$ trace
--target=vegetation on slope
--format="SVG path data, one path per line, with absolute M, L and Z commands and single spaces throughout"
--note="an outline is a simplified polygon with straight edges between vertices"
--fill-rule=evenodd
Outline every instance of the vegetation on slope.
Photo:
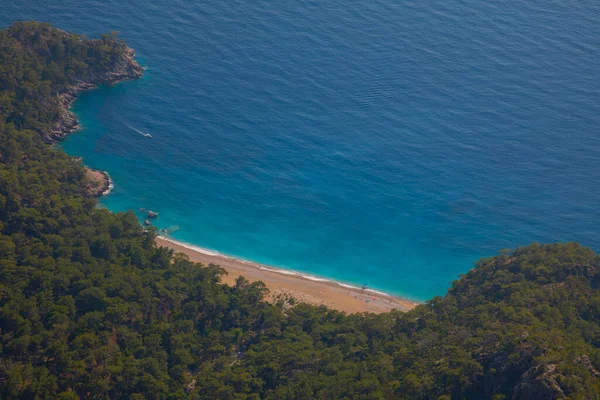
M 111 36 L 92 42 L 39 23 L 19 23 L 0 32 L 0 397 L 30 399 L 143 399 L 353 399 L 462 399 L 596 398 L 600 396 L 600 256 L 576 244 L 534 245 L 484 260 L 454 284 L 445 297 L 437 297 L 407 313 L 349 315 L 302 304 L 286 310 L 261 301 L 267 290 L 262 284 L 239 279 L 234 287 L 219 284 L 222 271 L 218 266 L 201 266 L 154 244 L 155 232 L 143 230 L 133 213 L 117 214 L 95 208 L 96 202 L 83 192 L 85 173 L 79 162 L 43 144 L 42 137 L 60 118 L 55 99 L 71 85 L 91 74 L 110 72 L 126 46 Z
M 73 87 L 81 83 L 111 83 L 110 71 L 120 72 L 122 61 L 127 60 L 128 48 L 113 35 L 104 35 L 100 40 L 87 40 L 81 35 L 74 35 L 52 27 L 48 24 L 33 22 L 24 22 L 15 24 L 0 33 L 0 43 L 2 47 L 0 53 L 0 121 L 13 124 L 16 129 L 30 129 L 45 133 L 53 129 L 63 112 L 59 96 L 68 92 Z

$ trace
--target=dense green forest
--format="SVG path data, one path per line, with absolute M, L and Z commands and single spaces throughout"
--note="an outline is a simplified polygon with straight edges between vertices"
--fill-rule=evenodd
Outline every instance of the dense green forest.
M 452 285 L 445 297 L 437 297 L 407 313 L 345 315 L 337 311 L 301 304 L 288 308 L 262 301 L 267 289 L 261 284 L 239 279 L 234 287 L 219 284 L 223 269 L 192 263 L 184 256 L 154 245 L 155 231 L 143 229 L 133 213 L 115 214 L 96 207 L 96 201 L 82 190 L 86 180 L 82 163 L 45 144 L 41 138 L 61 117 L 57 97 L 79 82 L 102 83 L 99 77 L 119 65 L 127 47 L 112 34 L 95 41 L 68 34 L 46 24 L 22 22 L 0 31 L 0 397 L 6 399 L 385 399 L 585 399 L 600 398 L 600 256 L 577 244 L 532 245 L 483 260 Z

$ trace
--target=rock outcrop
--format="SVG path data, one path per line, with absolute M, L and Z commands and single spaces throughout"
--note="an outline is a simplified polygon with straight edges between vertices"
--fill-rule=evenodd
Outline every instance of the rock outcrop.
M 111 190 L 112 186 L 112 182 L 109 175 L 105 172 L 93 169 L 86 167 L 86 183 L 84 187 L 85 194 L 92 197 L 98 197 L 106 194 Z
M 158 217 L 158 214 L 150 210 L 149 210 L 147 214 L 147 216 L 150 220 L 151 219 Z

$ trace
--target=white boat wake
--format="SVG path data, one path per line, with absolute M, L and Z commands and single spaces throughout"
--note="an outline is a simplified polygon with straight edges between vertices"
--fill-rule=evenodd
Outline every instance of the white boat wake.
M 135 131 L 141 135 L 147 138 L 152 138 L 152 135 L 148 133 L 146 133 L 135 128 L 129 125 L 127 125 L 129 128 Z

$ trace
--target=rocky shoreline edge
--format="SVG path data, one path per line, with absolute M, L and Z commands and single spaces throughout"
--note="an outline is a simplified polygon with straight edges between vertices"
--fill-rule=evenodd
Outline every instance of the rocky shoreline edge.
M 95 76 L 93 76 L 87 81 L 80 81 L 73 85 L 68 86 L 64 92 L 58 95 L 58 103 L 60 111 L 60 115 L 54 127 L 48 132 L 42 132 L 42 139 L 47 143 L 52 145 L 64 139 L 67 135 L 80 129 L 80 124 L 73 112 L 70 109 L 81 92 L 94 89 L 101 85 L 113 85 L 122 81 L 138 79 L 143 75 L 144 70 L 135 59 L 135 51 L 129 47 L 125 47 L 125 51 L 122 57 L 115 63 L 111 69 Z M 104 171 L 95 170 L 86 166 L 86 175 L 88 182 L 85 188 L 86 194 L 96 197 L 102 196 L 108 194 L 113 186 L 109 175 Z M 64 35 L 70 35 L 66 31 Z
M 84 187 L 85 192 L 90 196 L 95 197 L 105 196 L 111 191 L 113 187 L 113 183 L 108 173 L 104 171 L 96 170 L 85 166 L 86 170 L 86 184 Z

